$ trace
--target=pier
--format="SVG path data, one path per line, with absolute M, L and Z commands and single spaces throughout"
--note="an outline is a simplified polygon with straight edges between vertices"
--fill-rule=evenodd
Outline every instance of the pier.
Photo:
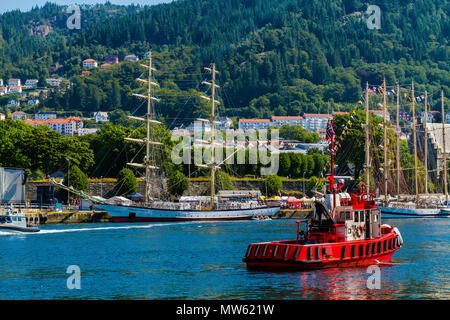
M 80 223 L 108 222 L 111 222 L 111 217 L 104 211 L 81 211 L 77 210 L 69 211 L 56 212 L 56 211 L 25 210 L 27 225 L 59 224 Z

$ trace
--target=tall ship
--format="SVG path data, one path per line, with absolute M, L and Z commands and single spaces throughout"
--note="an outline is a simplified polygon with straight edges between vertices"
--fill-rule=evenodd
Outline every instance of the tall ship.
M 351 194 L 339 192 L 340 188 L 336 183 L 334 173 L 334 139 L 333 120 L 331 120 L 327 131 L 330 137 L 331 174 L 328 178 L 327 190 L 323 198 L 316 200 L 313 212 L 306 221 L 297 221 L 297 239 L 254 243 L 249 245 L 243 259 L 249 269 L 299 269 L 297 270 L 361 266 L 382 263 L 391 259 L 396 250 L 400 249 L 403 244 L 403 240 L 399 230 L 395 227 L 388 225 L 381 225 L 381 212 L 376 207 L 373 194 L 366 192 L 366 188 L 363 184 L 360 192 Z M 305 226 L 302 231 L 303 222 Z
M 198 167 L 210 169 L 210 194 L 209 201 L 201 201 L 196 203 L 176 202 L 167 202 L 154 199 L 150 197 L 150 181 L 155 177 L 155 173 L 159 168 L 152 156 L 154 152 L 153 147 L 157 147 L 162 142 L 151 141 L 151 126 L 163 124 L 156 119 L 153 102 L 160 100 L 152 95 L 152 87 L 159 85 L 153 80 L 152 51 L 150 46 L 148 64 L 140 64 L 148 70 L 148 80 L 138 78 L 137 80 L 147 85 L 147 95 L 133 93 L 133 95 L 147 100 L 147 112 L 144 118 L 132 116 L 129 118 L 144 122 L 147 128 L 145 139 L 125 138 L 129 141 L 144 144 L 146 148 L 146 152 L 143 163 L 128 162 L 127 165 L 145 170 L 145 192 L 143 205 L 125 205 L 100 202 L 100 206 L 110 215 L 115 222 L 175 221 L 203 221 L 226 220 L 246 220 L 261 216 L 270 216 L 279 211 L 280 207 L 262 205 L 257 201 L 252 200 L 242 201 L 221 201 L 220 197 L 215 195 L 215 172 L 220 169 L 221 163 L 217 164 L 215 160 L 215 131 L 216 118 L 215 111 L 216 106 L 219 102 L 216 98 L 216 89 L 220 87 L 215 82 L 218 72 L 214 63 L 204 69 L 211 74 L 211 82 L 203 81 L 202 83 L 209 86 L 211 90 L 211 96 L 200 96 L 211 103 L 211 119 L 197 119 L 209 123 L 211 127 L 211 135 L 209 141 L 202 141 L 203 144 L 209 145 L 211 157 L 208 164 L 197 164 Z
M 414 83 L 411 84 L 412 96 L 413 143 L 414 155 L 414 173 L 415 197 L 414 201 L 401 201 L 399 192 L 400 186 L 400 167 L 399 144 L 399 134 L 397 134 L 397 198 L 393 201 L 389 201 L 389 197 L 387 191 L 388 170 L 387 166 L 386 139 L 384 146 L 385 153 L 384 160 L 384 200 L 378 207 L 386 218 L 410 218 L 417 217 L 421 218 L 428 217 L 445 217 L 450 216 L 450 207 L 448 201 L 447 178 L 447 169 L 445 129 L 445 117 L 442 117 L 443 173 L 444 193 L 445 201 L 439 198 L 438 200 L 434 199 L 432 195 L 428 194 L 428 169 L 427 116 L 427 91 L 424 96 L 425 106 L 423 122 L 424 132 L 424 139 L 423 143 L 424 149 L 424 172 L 425 180 L 424 182 L 425 194 L 419 194 L 418 160 L 417 151 L 417 143 L 415 105 Z M 397 128 L 400 128 L 399 123 L 399 101 L 400 89 L 397 83 Z M 383 106 L 386 115 L 386 85 L 384 80 L 383 86 L 384 96 L 384 101 Z M 443 90 L 441 87 L 441 110 L 444 115 L 444 105 Z M 385 130 L 384 135 L 386 137 L 386 118 L 385 116 L 384 127 Z

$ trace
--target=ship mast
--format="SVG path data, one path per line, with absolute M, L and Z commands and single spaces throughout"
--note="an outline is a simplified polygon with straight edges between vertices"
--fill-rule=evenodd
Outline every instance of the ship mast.
M 427 133 L 427 119 L 428 115 L 427 106 L 427 92 L 425 89 L 425 108 L 423 126 L 424 124 L 424 159 L 425 179 L 425 194 L 428 194 L 428 158 Z
M 200 97 L 211 102 L 211 116 L 210 120 L 197 119 L 201 121 L 210 122 L 211 128 L 211 135 L 209 143 L 210 145 L 210 151 L 211 157 L 209 165 L 202 165 L 198 164 L 197 166 L 202 167 L 206 167 L 210 168 L 210 206 L 212 211 L 214 208 L 215 184 L 215 171 L 221 168 L 215 164 L 215 126 L 216 122 L 215 107 L 220 102 L 215 99 L 215 89 L 220 87 L 215 84 L 215 76 L 219 73 L 216 69 L 215 63 L 212 63 L 210 67 L 203 68 L 212 74 L 212 78 L 211 82 L 202 81 L 202 83 L 207 85 L 211 87 L 211 97 L 203 96 Z
M 399 122 L 399 108 L 400 90 L 399 83 L 397 82 L 396 113 L 396 123 L 398 132 L 397 135 L 396 155 L 397 163 L 397 173 L 396 177 L 397 185 L 397 201 L 401 200 L 400 199 L 400 167 L 401 163 L 400 156 L 400 141 L 399 143 L 400 138 L 401 130 Z
M 384 134 L 384 163 L 383 167 L 384 175 L 384 201 L 386 206 L 387 206 L 388 200 L 388 192 L 387 188 L 388 184 L 388 179 L 387 158 L 387 121 L 386 94 L 386 81 L 384 77 L 383 82 L 383 104 L 384 120 L 383 124 Z
M 148 79 L 146 80 L 138 78 L 136 80 L 147 85 L 147 95 L 145 95 L 134 93 L 132 95 L 142 98 L 147 100 L 147 112 L 145 118 L 130 116 L 127 117 L 134 120 L 145 121 L 147 130 L 145 139 L 125 138 L 125 140 L 133 142 L 142 143 L 146 145 L 146 153 L 143 164 L 137 163 L 127 163 L 127 165 L 139 168 L 145 168 L 145 195 L 144 199 L 146 207 L 149 203 L 150 185 L 150 178 L 152 171 L 159 169 L 151 159 L 152 155 L 151 145 L 162 145 L 162 143 L 153 141 L 150 140 L 151 130 L 151 125 L 160 124 L 162 123 L 155 119 L 155 113 L 153 109 L 152 101 L 158 101 L 160 100 L 152 96 L 152 86 L 158 86 L 158 84 L 152 81 L 153 74 L 152 72 L 156 70 L 152 66 L 152 47 L 151 44 L 149 48 L 148 65 L 142 64 L 140 65 L 148 70 Z
M 443 137 L 443 158 L 444 178 L 444 182 L 445 202 L 447 206 L 448 200 L 448 196 L 447 175 L 447 162 L 446 149 L 445 128 L 445 117 L 444 102 L 444 98 L 443 87 L 441 87 L 441 107 L 442 123 Z
M 414 158 L 415 183 L 416 203 L 417 205 L 419 198 L 418 182 L 417 161 L 417 151 L 416 130 L 416 126 L 415 107 L 415 103 L 414 86 L 414 82 L 412 82 L 412 105 L 413 125 L 413 138 Z
M 368 82 L 366 82 L 365 95 L 365 110 L 366 114 L 365 135 L 365 161 L 366 173 L 365 171 L 366 177 L 366 189 L 368 193 L 370 190 L 370 156 L 369 152 L 370 152 L 369 125 L 369 97 L 368 86 Z

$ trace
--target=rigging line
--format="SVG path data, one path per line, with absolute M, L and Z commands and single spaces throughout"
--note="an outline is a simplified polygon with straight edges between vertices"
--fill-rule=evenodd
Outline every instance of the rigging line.
M 172 127 L 174 123 L 178 118 L 180 114 L 184 109 L 184 106 L 186 106 L 188 102 L 189 102 L 192 97 L 192 96 L 188 98 L 188 99 L 183 106 L 183 107 L 180 108 L 176 116 L 172 122 L 171 121 L 170 127 Z M 197 83 L 197 85 L 196 89 L 198 89 L 200 87 L 201 81 Z M 204 71 L 202 75 L 202 80 L 206 74 L 206 71 Z

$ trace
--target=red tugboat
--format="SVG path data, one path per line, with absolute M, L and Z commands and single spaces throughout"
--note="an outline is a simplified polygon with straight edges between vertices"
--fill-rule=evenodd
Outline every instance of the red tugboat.
M 363 185 L 360 192 L 351 194 L 339 192 L 343 185 L 336 186 L 334 174 L 334 139 L 333 120 L 327 128 L 327 137 L 330 141 L 331 167 L 331 174 L 328 178 L 327 192 L 324 196 L 324 201 L 316 201 L 313 212 L 306 221 L 297 221 L 297 236 L 295 240 L 276 241 L 250 244 L 243 260 L 246 264 L 248 269 L 313 269 L 362 266 L 375 264 L 390 260 L 395 252 L 402 246 L 403 242 L 402 236 L 397 228 L 387 225 L 381 225 L 380 211 L 376 208 L 373 194 L 366 192 Z M 306 231 L 300 231 L 301 222 L 306 222 Z

